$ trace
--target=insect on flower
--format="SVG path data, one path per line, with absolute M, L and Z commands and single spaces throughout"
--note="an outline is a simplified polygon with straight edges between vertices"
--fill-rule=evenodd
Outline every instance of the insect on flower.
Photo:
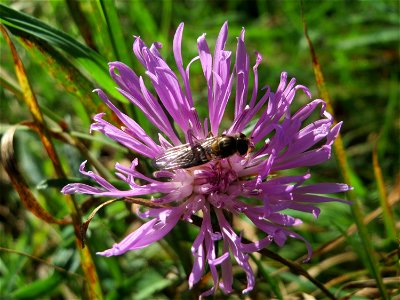
M 139 172 L 140 159 L 136 158 L 128 164 L 115 163 L 116 175 L 126 188 L 121 189 L 95 172 L 86 170 L 86 162 L 81 163 L 80 172 L 94 181 L 95 186 L 80 182 L 67 184 L 62 191 L 65 195 L 75 193 L 118 198 L 134 197 L 150 204 L 147 209 L 137 214 L 145 223 L 107 250 L 97 253 L 103 256 L 117 256 L 133 250 L 142 249 L 162 239 L 181 221 L 192 223 L 194 215 L 201 218 L 196 237 L 192 236 L 193 267 L 188 277 L 189 288 L 206 280 L 210 288 L 201 293 L 201 297 L 212 295 L 220 288 L 225 295 L 234 291 L 235 261 L 246 275 L 246 284 L 241 292 L 246 293 L 253 289 L 258 275 L 252 268 L 250 255 L 272 244 L 283 247 L 289 238 L 303 240 L 307 248 L 307 261 L 311 258 L 312 251 L 310 243 L 290 228 L 302 224 L 302 219 L 289 215 L 291 211 L 312 214 L 316 219 L 321 211 L 317 204 L 334 202 L 350 203 L 342 199 L 324 195 L 348 191 L 352 187 L 339 183 L 308 183 L 312 173 L 298 171 L 287 174 L 278 172 L 319 165 L 331 157 L 332 145 L 339 133 L 342 122 L 336 123 L 332 115 L 326 111 L 326 103 L 321 99 L 313 99 L 308 87 L 296 83 L 295 77 L 288 81 L 288 74 L 282 71 L 278 87 L 274 90 L 268 86 L 260 90 L 258 82 L 258 70 L 263 58 L 257 51 L 253 68 L 245 44 L 245 28 L 241 31 L 237 41 L 236 54 L 225 48 L 228 37 L 228 23 L 224 22 L 211 53 L 204 33 L 197 40 L 198 55 L 186 67 L 183 63 L 182 52 L 183 23 L 179 25 L 173 40 L 173 53 L 181 79 L 167 63 L 159 51 L 161 44 L 156 42 L 149 46 L 139 37 L 135 37 L 133 48 L 134 55 L 144 67 L 152 85 L 151 91 L 147 88 L 143 78 L 121 62 L 109 63 L 110 73 L 122 95 L 143 112 L 159 133 L 158 140 L 153 139 L 138 123 L 116 107 L 101 89 L 94 90 L 122 124 L 120 128 L 103 119 L 106 113 L 97 114 L 90 129 L 100 132 L 136 153 L 153 161 L 153 166 L 161 171 L 148 174 Z M 197 112 L 198 102 L 190 84 L 189 76 L 192 63 L 200 64 L 207 87 L 208 116 L 202 120 Z M 304 92 L 311 101 L 295 112 L 292 105 L 298 92 Z M 236 226 L 243 218 L 257 228 L 257 234 L 250 233 L 249 241 L 243 239 L 248 231 Z M 227 106 L 234 105 L 231 125 L 222 130 L 221 123 L 224 117 L 229 118 Z M 317 110 L 320 119 L 310 123 L 309 118 Z M 184 141 L 176 132 L 185 132 Z M 252 78 L 254 91 L 249 92 Z M 254 144 L 260 147 L 253 152 Z M 247 138 L 242 132 L 248 132 Z
M 154 167 L 164 170 L 172 170 L 182 168 L 184 169 L 205 164 L 213 160 L 215 160 L 229 157 L 235 154 L 239 154 L 240 156 L 244 156 L 252 151 L 253 147 L 249 139 L 244 134 L 240 133 L 241 134 L 229 135 L 223 135 L 215 137 L 209 137 L 201 141 L 192 141 L 189 143 L 170 148 L 166 150 L 155 158 L 153 162 Z

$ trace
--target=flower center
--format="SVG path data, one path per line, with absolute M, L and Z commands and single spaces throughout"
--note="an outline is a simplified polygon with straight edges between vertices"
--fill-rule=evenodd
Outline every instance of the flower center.
M 231 163 L 229 159 L 222 159 L 206 165 L 197 168 L 193 170 L 194 183 L 193 192 L 195 193 L 205 195 L 216 194 L 214 193 L 222 194 L 226 193 L 228 189 L 238 178 L 236 171 L 232 169 Z

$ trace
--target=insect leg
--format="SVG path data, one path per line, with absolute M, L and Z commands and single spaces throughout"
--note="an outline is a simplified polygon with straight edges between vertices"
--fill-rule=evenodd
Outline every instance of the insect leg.
M 189 143 L 190 147 L 192 147 L 192 148 L 200 144 L 199 140 L 198 140 L 194 134 L 193 130 L 192 129 L 188 129 L 187 134 L 186 132 L 187 139 Z

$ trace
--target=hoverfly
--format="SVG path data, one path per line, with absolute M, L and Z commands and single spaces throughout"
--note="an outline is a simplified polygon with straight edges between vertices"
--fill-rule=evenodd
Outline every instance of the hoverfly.
M 181 168 L 183 169 L 201 165 L 217 159 L 227 158 L 235 154 L 243 156 L 251 151 L 253 147 L 251 146 L 250 141 L 244 134 L 238 134 L 234 135 L 225 135 L 207 138 L 201 141 L 197 141 L 192 144 L 189 143 L 170 148 L 166 150 L 161 154 L 153 159 L 153 166 L 161 170 L 172 170 Z

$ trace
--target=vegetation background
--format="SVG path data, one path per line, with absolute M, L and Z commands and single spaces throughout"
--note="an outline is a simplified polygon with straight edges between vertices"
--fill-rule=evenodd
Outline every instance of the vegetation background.
M 4 35 L 0 38 L 1 46 L 0 92 L 1 134 L 3 138 L 2 160 L 10 163 L 10 128 L 18 123 L 14 139 L 15 161 L 12 165 L 13 186 L 5 170 L 1 169 L 0 224 L 0 299 L 70 299 L 93 298 L 122 299 L 195 299 L 209 284 L 207 279 L 192 291 L 188 291 L 186 270 L 191 266 L 190 247 L 195 231 L 185 224 L 180 225 L 164 240 L 145 249 L 110 258 L 97 257 L 94 253 L 106 249 L 140 224 L 130 205 L 118 201 L 101 209 L 91 222 L 87 233 L 86 246 L 82 251 L 71 224 L 55 224 L 51 217 L 59 220 L 75 216 L 72 199 L 60 194 L 60 188 L 70 181 L 81 180 L 78 172 L 79 164 L 86 158 L 104 174 L 111 177 L 115 161 L 127 161 L 135 156 L 100 135 L 89 135 L 91 116 L 106 109 L 97 96 L 90 93 L 94 87 L 101 87 L 121 101 L 108 74 L 107 61 L 121 60 L 143 75 L 143 69 L 131 54 L 133 35 L 141 36 L 147 44 L 157 40 L 163 44 L 162 55 L 174 66 L 171 45 L 174 31 L 180 22 L 185 22 L 183 53 L 185 66 L 197 53 L 196 40 L 204 31 L 211 45 L 225 19 L 229 21 L 229 48 L 235 50 L 236 39 L 242 27 L 246 27 L 246 47 L 254 64 L 254 50 L 260 52 L 265 59 L 259 69 L 260 82 L 276 88 L 281 71 L 286 71 L 300 83 L 309 86 L 315 99 L 319 97 L 309 46 L 303 29 L 301 1 L 248 1 L 242 0 L 220 1 L 108 1 L 104 0 L 82 1 L 16 1 L 0 3 L 0 21 L 6 28 L 27 73 L 16 70 L 14 57 Z M 399 1 L 304 1 L 303 9 L 309 35 L 313 43 L 337 120 L 343 120 L 342 137 L 345 150 L 328 163 L 312 169 L 313 178 L 318 181 L 347 182 L 354 186 L 354 192 L 349 196 L 356 205 L 321 204 L 322 213 L 317 221 L 304 215 L 306 222 L 296 230 L 311 242 L 316 253 L 308 264 L 301 264 L 301 258 L 307 251 L 300 241 L 290 240 L 284 248 L 269 247 L 285 260 L 263 254 L 251 258 L 258 269 L 256 289 L 247 295 L 240 295 L 246 278 L 240 269 L 236 270 L 235 292 L 226 299 L 308 299 L 317 298 L 386 299 L 399 296 L 399 202 L 400 187 L 399 166 L 400 160 L 399 121 Z M 80 196 L 75 198 L 85 220 L 102 199 Z M 200 65 L 193 64 L 191 78 L 198 101 L 205 96 Z M 135 109 L 120 101 L 120 107 L 136 117 L 144 128 L 151 128 Z M 61 164 L 49 158 L 52 148 L 49 139 L 53 143 Z M 26 85 L 25 80 L 29 82 L 39 105 L 37 109 Z M 345 154 L 348 160 L 348 167 L 338 164 Z M 307 100 L 300 97 L 296 100 L 299 107 Z M 305 270 L 312 279 L 296 274 Z M 325 286 L 329 293 L 316 286 L 315 281 Z M 93 277 L 93 265 L 99 277 Z M 42 113 L 45 123 L 39 118 Z

